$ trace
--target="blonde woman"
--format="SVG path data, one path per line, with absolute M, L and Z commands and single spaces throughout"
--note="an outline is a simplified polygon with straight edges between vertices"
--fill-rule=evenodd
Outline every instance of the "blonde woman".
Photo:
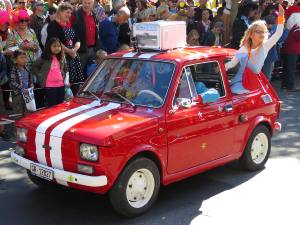
M 236 75 L 233 79 L 231 83 L 231 87 L 232 93 L 237 94 L 241 94 L 250 92 L 243 85 L 243 76 L 246 66 L 256 74 L 260 73 L 263 66 L 269 50 L 273 47 L 280 38 L 283 32 L 284 24 L 284 10 L 280 3 L 279 7 L 277 31 L 268 39 L 268 30 L 265 21 L 259 20 L 252 23 L 246 31 L 241 41 L 240 48 L 237 52 L 233 59 L 229 62 L 225 64 L 226 70 L 235 67 L 239 63 L 241 65 Z

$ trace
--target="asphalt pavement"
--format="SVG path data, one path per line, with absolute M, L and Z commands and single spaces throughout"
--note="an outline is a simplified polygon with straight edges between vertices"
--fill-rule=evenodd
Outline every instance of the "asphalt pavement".
M 273 137 L 272 144 L 272 152 L 265 168 L 257 172 L 247 172 L 240 170 L 238 163 L 234 162 L 227 165 L 162 188 L 155 206 L 146 214 L 134 219 L 125 219 L 114 213 L 109 203 L 107 196 L 100 196 L 95 194 L 59 187 L 54 187 L 45 190 L 34 185 L 27 177 L 25 170 L 13 164 L 9 158 L 9 149 L 13 144 L 0 141 L 0 225 L 84 225 L 96 224 L 107 225 L 160 225 L 164 224 L 171 225 L 201 224 L 210 225 L 228 224 L 233 225 L 273 224 L 299 225 L 300 187 L 299 173 L 300 169 L 300 92 L 288 93 L 279 89 L 279 80 L 272 83 L 277 89 L 283 103 L 283 107 L 280 121 L 283 125 L 282 132 Z M 300 77 L 297 77 L 297 83 L 300 84 Z

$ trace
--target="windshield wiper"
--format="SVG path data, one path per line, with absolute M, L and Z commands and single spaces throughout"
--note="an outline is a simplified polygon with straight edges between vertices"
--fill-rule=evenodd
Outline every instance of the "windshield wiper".
M 88 90 L 86 91 L 82 91 L 82 93 L 86 94 L 86 93 L 92 96 L 97 100 L 100 102 L 98 103 L 101 103 L 101 99 L 96 95 L 92 92 Z
M 104 92 L 105 95 L 112 96 L 117 96 L 122 99 L 129 103 L 131 106 L 136 107 L 136 106 L 132 101 L 118 93 L 114 92 L 110 92 L 112 91 L 108 92 Z

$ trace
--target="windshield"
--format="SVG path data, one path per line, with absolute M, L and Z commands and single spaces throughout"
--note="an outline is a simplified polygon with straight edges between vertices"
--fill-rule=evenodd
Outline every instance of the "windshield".
M 150 107 L 158 107 L 162 106 L 165 100 L 175 66 L 172 63 L 140 60 L 132 59 L 107 59 L 102 63 L 100 67 L 89 81 L 80 94 L 81 96 L 86 95 L 87 92 L 91 92 L 103 100 L 126 102 L 135 105 L 140 105 Z

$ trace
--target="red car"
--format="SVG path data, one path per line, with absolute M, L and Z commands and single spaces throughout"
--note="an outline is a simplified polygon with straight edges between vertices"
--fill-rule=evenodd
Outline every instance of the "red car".
M 17 122 L 18 132 L 18 145 L 11 155 L 12 161 L 27 169 L 29 177 L 35 184 L 42 186 L 47 185 L 51 182 L 74 188 L 102 194 L 108 193 L 113 207 L 119 213 L 129 217 L 138 215 L 148 210 L 155 202 L 161 185 L 166 185 L 238 159 L 244 168 L 255 171 L 264 167 L 271 151 L 271 136 L 282 127 L 277 121 L 280 113 L 280 101 L 275 91 L 263 74 L 252 74 L 260 86 L 246 94 L 232 95 L 230 88 L 230 80 L 236 71 L 225 71 L 224 63 L 234 56 L 235 50 L 207 47 L 187 48 L 166 51 L 145 52 L 123 51 L 110 55 L 87 81 L 73 100 L 29 115 Z

